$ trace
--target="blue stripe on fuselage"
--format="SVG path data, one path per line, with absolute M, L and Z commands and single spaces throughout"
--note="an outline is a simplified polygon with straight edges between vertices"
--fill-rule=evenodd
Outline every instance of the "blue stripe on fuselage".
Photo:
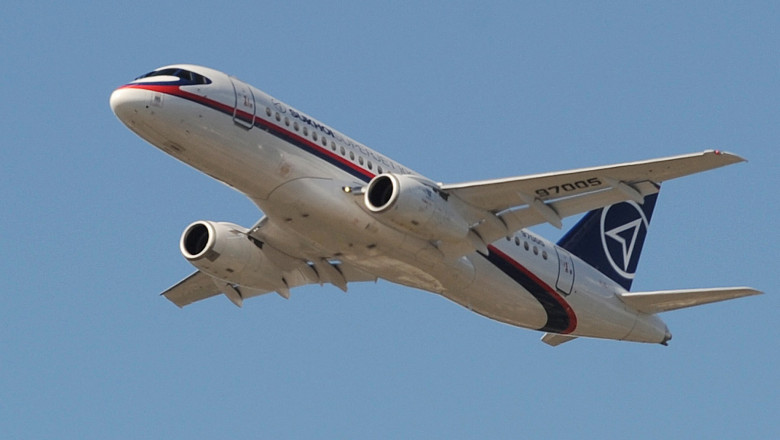
M 516 282 L 532 295 L 543 307 L 547 315 L 547 323 L 539 331 L 567 334 L 572 332 L 576 327 L 576 316 L 571 308 L 557 293 L 553 292 L 551 287 L 544 284 L 539 280 L 528 270 L 492 245 L 488 249 L 488 254 L 478 253 L 483 257 Z

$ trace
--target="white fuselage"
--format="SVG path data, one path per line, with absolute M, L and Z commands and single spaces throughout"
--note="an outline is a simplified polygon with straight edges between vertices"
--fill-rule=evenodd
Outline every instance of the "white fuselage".
M 339 259 L 389 281 L 437 293 L 486 317 L 517 326 L 561 334 L 658 343 L 669 339 L 668 329 L 658 317 L 630 310 L 617 296 L 624 289 L 580 259 L 526 229 L 489 245 L 490 253 L 473 252 L 456 259 L 445 258 L 434 243 L 382 224 L 362 204 L 362 197 L 344 188 L 362 188 L 379 173 L 420 175 L 241 81 L 215 70 L 189 66 L 210 78 L 210 84 L 167 85 L 165 78 L 157 77 L 137 80 L 116 90 L 111 97 L 112 107 L 119 118 L 136 133 L 165 152 L 247 195 L 268 217 L 266 238 L 269 244 L 291 256 L 304 259 L 325 258 Z

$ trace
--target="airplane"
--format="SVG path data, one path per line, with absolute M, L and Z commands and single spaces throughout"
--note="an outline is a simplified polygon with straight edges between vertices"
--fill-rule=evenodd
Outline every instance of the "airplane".
M 658 313 L 762 293 L 749 287 L 714 288 L 636 292 L 630 291 L 661 183 L 672 179 L 744 161 L 738 155 L 716 150 L 635 162 L 489 180 L 447 184 L 436 182 L 373 150 L 316 119 L 226 73 L 200 66 L 181 64 L 161 67 L 114 90 L 110 98 L 111 111 L 133 132 L 162 151 L 248 196 L 265 215 L 249 228 L 230 223 L 202 220 L 188 225 L 180 238 L 180 252 L 198 270 L 161 294 L 179 307 L 221 294 L 240 308 L 247 298 L 275 292 L 288 300 L 292 288 L 312 284 L 331 284 L 346 292 L 349 283 L 383 280 L 438 294 L 472 311 L 502 323 L 543 332 L 542 341 L 553 347 L 580 337 L 667 344 L 672 335 Z M 526 228 L 547 223 L 562 229 L 562 218 L 583 214 L 583 218 L 555 244 Z

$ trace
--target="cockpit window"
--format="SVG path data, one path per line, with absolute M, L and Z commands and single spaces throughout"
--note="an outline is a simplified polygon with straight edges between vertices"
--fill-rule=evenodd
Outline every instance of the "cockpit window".
M 177 68 L 167 68 L 165 69 L 157 70 L 138 77 L 136 80 L 160 76 L 174 76 L 180 78 L 182 84 L 189 85 L 206 84 L 210 84 L 211 80 L 197 73 L 183 69 Z

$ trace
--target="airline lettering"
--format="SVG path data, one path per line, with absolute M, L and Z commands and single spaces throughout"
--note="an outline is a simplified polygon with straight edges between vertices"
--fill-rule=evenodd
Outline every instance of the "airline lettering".
M 309 125 L 325 134 L 331 136 L 335 136 L 332 130 L 316 121 L 306 116 L 301 114 L 290 107 L 289 112 L 291 116 Z
M 285 109 L 279 102 L 274 100 L 274 106 L 283 113 L 286 111 L 293 117 L 319 131 L 332 137 L 339 142 L 344 144 L 363 155 L 369 157 L 377 163 L 392 168 L 398 168 L 401 173 L 410 173 L 407 169 L 391 162 L 386 158 L 382 156 L 362 145 L 354 142 L 347 138 L 342 137 L 326 126 L 313 119 L 302 114 L 291 108 Z
M 546 246 L 544 241 L 530 234 L 523 230 L 521 230 L 521 236 L 525 239 L 534 243 L 544 248 Z

